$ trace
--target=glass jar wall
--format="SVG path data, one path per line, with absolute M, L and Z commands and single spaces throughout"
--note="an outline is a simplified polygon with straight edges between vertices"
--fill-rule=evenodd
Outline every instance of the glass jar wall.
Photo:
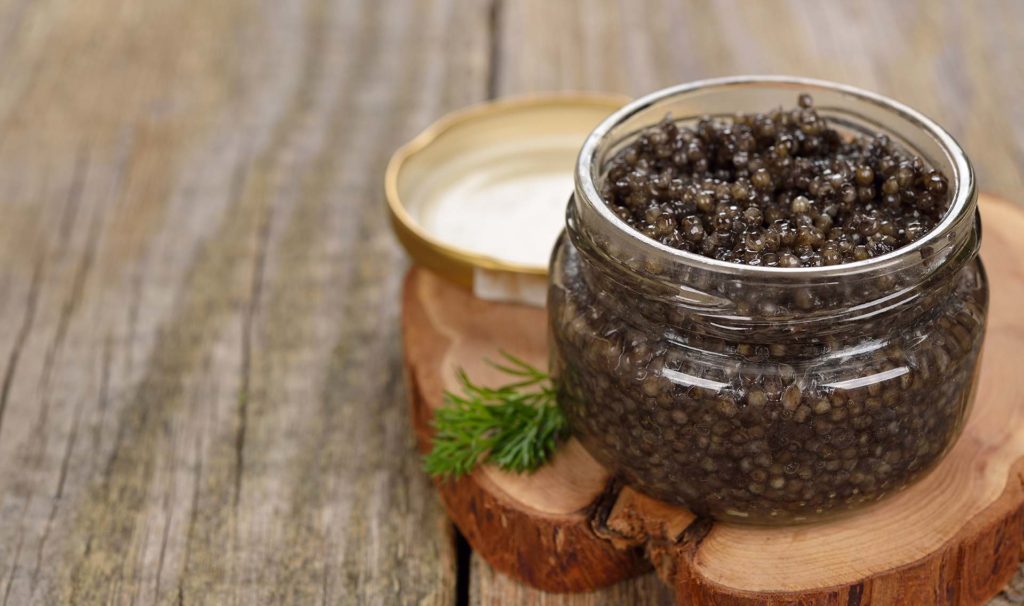
M 567 230 L 553 254 L 549 298 L 553 375 L 573 431 L 596 458 L 641 491 L 716 518 L 758 523 L 787 523 L 814 520 L 869 504 L 908 486 L 936 464 L 958 436 L 970 407 L 985 320 L 987 285 L 977 252 L 980 235 L 972 170 L 961 149 L 940 127 L 906 107 L 869 93 L 825 82 L 776 78 L 711 80 L 663 91 L 635 102 L 606 120 L 586 141 L 577 166 L 575 195 L 568 208 Z M 789 105 L 802 92 L 812 93 L 819 113 L 847 133 L 883 133 L 950 177 L 951 208 L 934 231 L 896 252 L 845 265 L 799 268 L 753 267 L 719 261 L 668 247 L 637 233 L 614 215 L 597 194 L 606 160 L 642 130 L 669 115 L 680 122 Z

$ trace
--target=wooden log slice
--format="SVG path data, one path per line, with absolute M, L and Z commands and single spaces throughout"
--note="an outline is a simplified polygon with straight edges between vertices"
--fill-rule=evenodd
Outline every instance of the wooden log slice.
M 609 473 L 573 439 L 561 447 L 550 463 L 530 475 L 509 474 L 489 465 L 455 481 L 438 481 L 438 488 L 449 514 L 474 549 L 495 568 L 537 588 L 559 592 L 584 591 L 612 584 L 651 569 L 639 547 L 622 549 L 594 534 L 589 525 L 603 493 L 611 487 Z M 454 370 L 462 367 L 477 383 L 498 385 L 509 380 L 484 361 L 496 359 L 499 350 L 510 351 L 541 368 L 547 368 L 546 317 L 544 310 L 525 306 L 485 302 L 426 270 L 412 269 L 405 284 L 403 312 L 406 382 L 412 405 L 413 423 L 421 451 L 429 451 L 431 410 L 443 404 L 443 391 L 458 389 Z
M 449 513 L 475 550 L 495 568 L 536 587 L 553 591 L 583 591 L 607 585 L 644 571 L 647 558 L 675 590 L 679 605 L 871 605 L 981 604 L 1000 590 L 1019 566 L 1024 546 L 1024 236 L 1024 210 L 1003 201 L 983 197 L 981 208 L 984 226 L 982 255 L 991 283 L 990 312 L 975 407 L 956 446 L 931 474 L 907 490 L 868 509 L 836 521 L 781 528 L 764 528 L 712 522 L 619 485 L 575 440 L 565 445 L 551 463 L 532 475 L 514 475 L 487 466 L 458 481 L 437 483 Z M 425 271 L 413 269 L 406 282 L 403 322 L 408 387 L 421 449 L 429 448 L 431 410 L 443 404 L 442 391 L 456 387 L 454 372 L 459 366 L 482 383 L 499 383 L 504 379 L 483 362 L 501 349 L 513 352 L 540 366 L 546 365 L 546 324 L 544 311 L 515 305 L 487 303 Z

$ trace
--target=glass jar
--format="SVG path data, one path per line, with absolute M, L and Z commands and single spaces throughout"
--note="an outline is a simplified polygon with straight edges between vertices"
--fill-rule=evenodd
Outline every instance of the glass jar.
M 652 496 L 722 520 L 778 524 L 815 520 L 870 504 L 907 487 L 936 465 L 960 433 L 972 401 L 987 307 L 987 281 L 977 254 L 980 236 L 973 171 L 962 149 L 943 129 L 915 111 L 878 95 L 833 83 L 793 78 L 760 77 L 710 80 L 663 90 L 630 104 L 603 122 L 588 138 L 577 161 L 574 196 L 567 211 L 567 228 L 553 253 L 549 302 L 553 376 L 572 430 L 592 455 L 631 485 Z M 844 134 L 884 134 L 950 178 L 950 208 L 937 228 L 910 245 L 881 256 L 842 265 L 800 268 L 755 267 L 720 261 L 665 246 L 631 229 L 598 196 L 604 163 L 642 130 L 669 115 L 680 123 L 792 105 L 802 91 L 812 94 L 818 113 Z

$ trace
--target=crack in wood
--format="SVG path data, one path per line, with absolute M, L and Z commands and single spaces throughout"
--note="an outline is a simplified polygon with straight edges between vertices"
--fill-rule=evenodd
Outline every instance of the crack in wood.
M 235 444 L 235 462 L 233 506 L 236 511 L 240 502 L 244 465 L 244 450 L 247 431 L 251 381 L 252 343 L 254 320 L 261 298 L 267 254 L 272 222 L 273 208 L 264 211 L 257 233 L 256 249 L 253 265 L 249 297 L 242 320 L 242 331 L 240 385 L 237 400 L 236 418 L 237 428 Z
M 93 428 L 91 449 L 97 454 L 100 450 L 100 445 L 110 399 L 110 380 L 113 355 L 112 335 L 108 333 L 104 341 L 100 381 L 97 397 L 98 418 Z M 90 472 L 94 471 L 96 461 L 91 461 L 90 466 Z
M 16 546 L 12 565 L 6 580 L 6 585 L 2 602 L 2 606 L 7 606 L 12 588 L 16 572 L 18 568 L 18 563 L 23 545 L 25 533 L 21 532 L 19 536 Z M 28 507 L 28 502 L 26 499 L 21 512 L 21 521 L 24 522 L 24 518 Z
M 858 583 L 851 586 L 850 587 L 847 593 L 847 602 L 846 606 L 860 606 L 864 590 L 864 583 Z
M 488 53 L 488 71 L 486 87 L 487 99 L 495 99 L 500 93 L 500 69 L 502 57 L 501 32 L 503 0 L 491 0 L 487 22 L 489 42 Z
M 48 389 L 57 352 L 64 340 L 73 313 L 80 301 L 86 277 L 95 259 L 99 221 L 95 212 L 88 228 L 86 248 L 73 277 L 72 285 L 67 297 L 62 304 L 55 335 L 45 354 L 40 381 L 40 391 L 44 393 L 40 409 L 41 427 L 45 425 L 45 421 L 49 405 Z M 70 183 L 60 229 L 61 237 L 57 245 L 62 254 L 70 239 L 70 232 L 84 193 L 88 174 L 90 153 L 88 147 L 84 147 L 78 152 Z
M 694 556 L 713 528 L 714 522 L 711 518 L 705 517 L 697 517 L 688 525 L 682 534 L 675 542 L 675 544 L 690 546 Z
M 85 398 L 79 398 L 76 404 L 71 429 L 60 466 L 57 486 L 51 502 L 51 507 L 40 538 L 30 582 L 30 600 L 34 596 L 37 586 L 39 573 L 42 567 L 43 553 L 59 508 L 63 496 L 72 454 L 76 443 L 84 407 Z
M 84 190 L 86 172 L 88 167 L 90 152 L 89 148 L 84 142 L 79 144 L 75 157 L 68 193 L 65 197 L 65 202 L 62 211 L 58 230 L 59 238 L 58 243 L 59 250 L 62 254 L 71 238 L 71 234 L 78 212 Z
M 14 378 L 17 369 L 21 354 L 32 328 L 36 313 L 38 302 L 38 297 L 41 286 L 43 273 L 44 255 L 41 254 L 37 259 L 29 288 L 23 319 L 16 338 L 8 356 L 8 360 L 0 389 L 0 437 L 2 437 L 3 420 Z
M 593 502 L 586 514 L 590 528 L 596 536 L 614 543 L 631 540 L 632 539 L 609 527 L 608 522 L 614 507 L 619 498 L 621 491 L 625 484 L 622 479 L 617 476 L 611 476 L 607 482 L 604 489 Z
M 127 327 L 127 341 L 128 345 L 125 349 L 125 365 L 126 371 L 129 375 L 133 372 L 134 366 L 134 349 L 141 306 L 143 288 L 145 281 L 145 273 L 142 269 L 142 265 L 138 264 L 135 268 L 131 277 L 131 291 L 130 300 L 128 308 Z
M 164 565 L 167 546 L 169 540 L 171 524 L 173 520 L 173 509 L 171 508 L 174 492 L 174 483 L 170 482 L 171 489 L 165 496 L 163 507 L 167 517 L 164 522 L 158 558 L 154 588 L 154 596 L 159 599 Z
M 199 513 L 199 504 L 201 489 L 201 480 L 203 471 L 201 439 L 197 438 L 195 447 L 196 455 L 195 471 L 193 477 L 193 491 L 186 532 L 186 543 L 177 585 L 177 602 L 180 606 L 184 605 L 185 584 L 188 574 L 192 551 L 189 547 L 194 537 Z

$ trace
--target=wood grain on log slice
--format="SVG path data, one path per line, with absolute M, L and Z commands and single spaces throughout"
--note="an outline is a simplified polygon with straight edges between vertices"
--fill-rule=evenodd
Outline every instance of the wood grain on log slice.
M 844 606 L 871 604 L 981 604 L 1009 581 L 1021 560 L 1024 531 L 1024 375 L 1020 365 L 1024 334 L 1024 240 L 1024 212 L 1002 201 L 983 198 L 984 239 L 982 253 L 991 282 L 991 305 L 977 400 L 962 437 L 938 468 L 915 486 L 864 511 L 836 521 L 780 529 L 713 523 L 624 487 L 619 489 L 609 474 L 574 440 L 565 445 L 551 463 L 532 475 L 514 475 L 487 466 L 458 481 L 438 483 L 449 512 L 472 546 L 495 568 L 535 586 L 554 591 L 579 591 L 613 583 L 644 570 L 640 548 L 674 590 L 679 604 L 826 604 Z M 406 283 L 404 317 L 407 370 L 421 449 L 429 446 L 429 411 L 442 404 L 442 391 L 456 387 L 453 370 L 462 366 L 474 380 L 498 384 L 503 378 L 483 361 L 504 349 L 543 367 L 546 359 L 545 312 L 520 306 L 482 302 L 427 272 L 413 269 Z

